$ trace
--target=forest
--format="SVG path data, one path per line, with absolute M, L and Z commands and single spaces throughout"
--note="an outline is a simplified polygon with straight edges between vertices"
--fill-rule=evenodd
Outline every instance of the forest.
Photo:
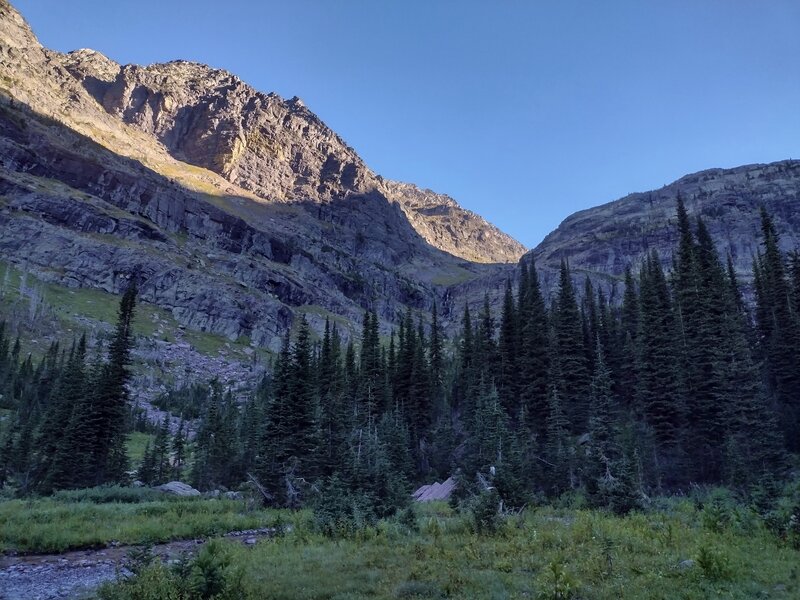
M 345 342 L 333 323 L 318 340 L 302 318 L 259 386 L 243 400 L 212 381 L 166 392 L 156 404 L 184 420 L 175 432 L 167 424 L 149 424 L 132 408 L 128 389 L 136 296 L 135 280 L 121 300 L 117 328 L 103 358 L 88 361 L 85 338 L 54 344 L 40 361 L 21 356 L 21 343 L 0 326 L 0 407 L 12 411 L 0 438 L 0 485 L 15 496 L 46 495 L 61 490 L 140 481 L 150 486 L 181 478 L 201 490 L 233 490 L 256 484 L 265 504 L 276 507 L 315 506 L 322 528 L 349 528 L 388 516 L 407 506 L 415 486 L 454 476 L 457 482 L 456 502 L 491 495 L 491 505 L 506 511 L 578 497 L 584 505 L 623 514 L 646 508 L 654 497 L 687 493 L 692 486 L 723 485 L 764 508 L 781 492 L 800 444 L 800 255 L 782 253 L 772 219 L 762 211 L 762 249 L 754 261 L 754 284 L 746 303 L 729 259 L 721 259 L 701 218 L 691 220 L 681 200 L 677 207 L 678 244 L 668 271 L 657 254 L 649 253 L 638 271 L 626 270 L 623 302 L 614 304 L 588 280 L 577 290 L 567 261 L 562 262 L 558 292 L 550 304 L 544 298 L 534 263 L 522 262 L 518 286 L 507 285 L 500 315 L 492 314 L 488 300 L 476 315 L 465 306 L 460 334 L 448 340 L 440 325 L 436 305 L 430 315 L 406 314 L 398 329 L 382 338 L 376 313 L 366 311 L 360 340 Z M 135 428 L 156 434 L 139 465 L 130 464 L 124 440 Z
M 800 254 L 783 252 L 771 215 L 762 210 L 760 252 L 754 257 L 752 287 L 739 286 L 730 257 L 721 258 L 701 218 L 690 219 L 681 200 L 677 206 L 678 243 L 669 265 L 653 252 L 625 272 L 623 298 L 614 298 L 562 264 L 554 297 L 545 298 L 535 264 L 524 260 L 496 315 L 487 297 L 479 311 L 466 306 L 456 336 L 445 334 L 436 304 L 428 314 L 407 312 L 395 331 L 381 330 L 377 313 L 365 311 L 360 336 L 346 336 L 329 320 L 320 336 L 300 317 L 257 386 L 242 393 L 202 379 L 166 391 L 151 401 L 165 417 L 155 424 L 133 396 L 137 278 L 133 277 L 119 304 L 116 328 L 103 338 L 78 337 L 54 343 L 36 359 L 10 323 L 0 325 L 0 556 L 98 548 L 85 573 L 106 569 L 102 555 L 116 548 L 127 553 L 93 593 L 114 600 L 230 600 L 270 598 L 535 598 L 543 600 L 797 597 L 800 542 Z M 449 502 L 415 503 L 410 495 L 418 486 L 451 477 L 457 482 Z M 178 479 L 204 492 L 197 497 L 170 497 L 154 487 Z M 29 589 L 60 584 L 60 572 L 37 566 Z M 193 549 L 175 557 L 167 549 L 188 540 Z M 225 538 L 236 531 L 263 537 Z M 0 573 L 14 584 L 15 570 Z

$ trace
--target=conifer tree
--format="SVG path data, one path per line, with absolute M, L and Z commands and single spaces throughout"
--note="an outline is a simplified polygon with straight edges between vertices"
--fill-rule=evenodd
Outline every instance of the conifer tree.
M 618 410 L 616 401 L 613 397 L 611 374 L 605 363 L 603 350 L 598 337 L 595 354 L 596 359 L 591 386 L 591 410 L 589 422 L 590 439 L 585 477 L 589 498 L 594 506 L 609 506 L 611 502 L 610 496 L 614 494 L 618 485 L 616 472 L 621 456 L 619 445 Z
M 561 405 L 561 399 L 556 385 L 552 385 L 548 397 L 549 412 L 547 421 L 546 458 L 548 468 L 545 472 L 544 483 L 549 496 L 557 496 L 570 489 L 573 477 L 572 452 L 567 418 Z
M 657 254 L 654 250 L 646 260 L 640 276 L 640 305 L 639 326 L 637 334 L 636 400 L 638 409 L 655 434 L 656 444 L 654 460 L 660 482 L 668 485 L 681 475 L 683 466 L 676 458 L 685 430 L 685 407 L 680 385 L 680 376 L 675 345 L 676 327 L 666 280 Z
M 588 427 L 589 405 L 589 377 L 581 323 L 581 317 L 573 287 L 570 271 L 567 262 L 562 260 L 561 265 L 558 295 L 554 312 L 555 346 L 556 356 L 559 363 L 558 368 L 562 378 L 561 396 L 560 401 L 567 416 L 572 433 L 585 433 Z
M 145 448 L 142 461 L 137 472 L 137 478 L 146 485 L 153 485 L 156 478 L 156 467 L 155 465 L 156 459 L 149 440 L 148 440 L 145 446 Z
M 185 429 L 185 421 L 181 419 L 177 430 L 173 438 L 171 447 L 173 458 L 173 464 L 172 477 L 176 480 L 181 480 L 186 461 L 186 449 L 187 439 Z
M 64 431 L 65 425 L 69 423 L 74 412 L 87 392 L 86 388 L 85 373 L 86 340 L 85 334 L 71 351 L 63 373 L 59 379 L 57 390 L 38 430 L 38 442 L 40 467 L 39 472 L 40 480 L 37 486 L 40 492 L 47 493 L 51 491 L 71 487 L 74 467 L 73 461 L 76 450 L 73 446 L 74 439 Z
M 497 383 L 498 393 L 507 413 L 517 422 L 519 415 L 519 372 L 518 361 L 519 357 L 518 340 L 519 332 L 518 317 L 510 281 L 507 279 L 501 315 L 499 338 L 497 350 L 498 356 L 498 374 Z
M 756 315 L 769 390 L 782 412 L 782 420 L 787 441 L 793 451 L 800 449 L 799 437 L 793 434 L 800 425 L 800 369 L 796 366 L 800 363 L 799 324 L 792 306 L 792 295 L 779 245 L 779 236 L 770 215 L 762 208 L 762 230 L 764 250 L 759 254 L 755 268 L 756 282 Z
M 117 324 L 114 337 L 109 348 L 108 362 L 100 369 L 93 385 L 94 394 L 82 418 L 86 419 L 86 429 L 91 435 L 89 447 L 90 453 L 88 461 L 92 482 L 96 485 L 109 482 L 123 481 L 128 464 L 124 446 L 126 431 L 126 422 L 128 394 L 126 385 L 130 377 L 129 367 L 133 338 L 132 326 L 137 294 L 137 287 L 135 279 L 129 285 L 120 302 Z
M 171 473 L 171 459 L 169 449 L 169 418 L 166 413 L 153 441 L 152 453 L 153 463 L 153 474 L 152 483 L 159 484 L 167 482 Z
M 519 310 L 520 332 L 520 346 L 519 350 L 520 360 L 518 375 L 521 405 L 525 413 L 529 429 L 541 439 L 545 436 L 548 411 L 547 392 L 550 366 L 549 327 L 547 312 L 542 294 L 538 275 L 533 260 L 530 260 L 528 276 L 524 279 L 528 288 L 520 292 Z M 523 262 L 522 269 L 526 269 Z

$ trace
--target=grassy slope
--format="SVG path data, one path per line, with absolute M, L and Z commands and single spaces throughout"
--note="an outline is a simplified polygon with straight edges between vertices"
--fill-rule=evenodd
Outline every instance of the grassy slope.
M 144 456 L 145 450 L 148 443 L 152 444 L 154 440 L 155 436 L 151 434 L 138 432 L 133 432 L 128 435 L 126 444 L 127 454 L 131 464 L 132 468 L 138 468 Z
M 119 300 L 119 296 L 101 290 L 88 288 L 68 288 L 55 284 L 40 281 L 28 274 L 27 287 L 33 287 L 40 291 L 45 309 L 56 321 L 61 339 L 69 339 L 87 329 L 87 322 L 96 322 L 110 327 L 116 322 Z M 180 337 L 184 339 L 201 354 L 213 356 L 224 350 L 234 358 L 246 361 L 250 357 L 245 351 L 251 340 L 243 338 L 233 342 L 223 336 L 181 328 L 169 312 L 151 303 L 139 302 L 135 313 L 134 330 L 138 335 L 150 338 L 160 338 L 171 342 Z M 0 321 L 12 306 L 21 305 L 26 312 L 30 299 L 20 294 L 20 283 L 24 274 L 12 266 L 0 260 Z M 23 348 L 25 352 L 31 351 L 36 358 L 46 351 L 49 340 L 34 340 L 30 347 Z M 269 352 L 258 350 L 265 358 Z

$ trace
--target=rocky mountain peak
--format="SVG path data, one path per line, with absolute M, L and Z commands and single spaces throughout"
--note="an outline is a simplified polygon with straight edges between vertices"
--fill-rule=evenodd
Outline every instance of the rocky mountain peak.
M 399 205 L 422 237 L 433 246 L 462 258 L 479 262 L 516 262 L 525 248 L 478 216 L 453 205 L 448 215 L 431 218 L 406 204 L 409 193 L 388 194 L 380 179 L 347 143 L 312 112 L 298 96 L 285 100 L 275 93 L 259 92 L 228 71 L 185 60 L 147 66 L 118 64 L 94 49 L 82 49 L 64 54 L 43 49 L 23 17 L 5 0 L 0 0 L 0 35 L 5 41 L 0 51 L 10 94 L 50 117 L 58 119 L 123 154 L 157 167 L 168 154 L 173 160 L 211 171 L 231 185 L 220 184 L 211 177 L 170 164 L 165 171 L 184 182 L 191 179 L 194 189 L 205 189 L 209 184 L 222 189 L 237 189 L 267 201 L 328 203 L 351 194 L 361 195 L 376 192 Z M 476 232 L 484 232 L 495 243 L 475 247 Z M 429 191 L 429 204 L 445 198 Z M 134 128 L 149 138 L 145 139 L 125 128 Z M 96 113 L 94 103 L 103 109 Z
M 6 0 L 0 0 L 0 41 L 2 45 L 9 48 L 22 49 L 41 49 L 41 45 L 27 22 L 21 14 Z

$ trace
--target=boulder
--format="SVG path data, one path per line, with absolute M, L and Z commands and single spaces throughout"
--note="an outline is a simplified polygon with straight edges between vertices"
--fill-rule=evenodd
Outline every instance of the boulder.
M 442 483 L 435 482 L 432 484 L 422 486 L 412 494 L 413 499 L 418 502 L 442 501 L 449 499 L 456 486 L 455 480 L 451 477 Z
M 188 497 L 193 496 L 201 496 L 200 492 L 187 484 L 179 481 L 172 481 L 156 487 L 156 489 L 165 493 L 171 494 L 179 496 L 184 496 Z

